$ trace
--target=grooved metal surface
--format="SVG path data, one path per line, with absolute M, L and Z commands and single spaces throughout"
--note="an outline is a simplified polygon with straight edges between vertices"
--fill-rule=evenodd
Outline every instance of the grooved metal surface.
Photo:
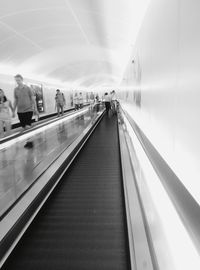
M 64 176 L 56 189 L 38 215 L 19 243 L 2 269 L 30 269 L 47 269 L 91 270 L 119 270 L 130 269 L 128 250 L 128 243 L 125 219 L 124 202 L 122 186 L 121 166 L 120 162 L 119 147 L 116 118 L 110 118 L 104 117 L 104 118 L 81 151 L 70 168 Z

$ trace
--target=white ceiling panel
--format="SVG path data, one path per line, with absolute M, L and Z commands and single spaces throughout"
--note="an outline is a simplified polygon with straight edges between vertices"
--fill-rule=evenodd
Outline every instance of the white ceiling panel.
M 51 23 L 53 22 L 57 24 L 75 24 L 73 17 L 69 10 L 67 10 L 67 7 L 63 7 L 59 8 L 48 8 L 40 10 L 41 9 L 31 10 L 26 11 L 28 12 L 18 13 L 11 16 L 7 16 L 1 19 L 2 22 L 13 28 L 17 31 L 22 32 L 27 31 L 37 26 L 41 26 L 44 24 Z
M 66 85 L 72 84 L 76 85 L 99 86 L 109 83 L 118 84 L 123 76 L 124 69 L 129 58 L 131 50 L 149 0 L 33 0 L 0 0 L 0 73 L 21 72 L 25 76 L 37 79 L 44 77 L 48 82 L 48 79 L 59 81 Z
M 82 37 L 79 35 L 64 36 L 60 35 L 55 36 L 51 37 L 44 37 L 42 41 L 41 39 L 38 43 L 42 48 L 49 49 L 57 47 L 58 52 L 59 54 L 59 47 L 62 47 L 64 43 L 66 47 L 67 46 L 73 46 L 75 44 L 79 45 L 77 44 L 83 43 L 83 37 Z M 67 54 L 67 49 L 66 52 Z
M 20 13 L 25 12 L 31 10 L 42 9 L 59 7 L 64 7 L 65 5 L 65 1 L 63 0 L 33 0 L 35 1 L 27 0 L 0 0 L 0 7 L 1 5 L 0 12 L 0 18 L 3 17 L 15 15 L 16 13 Z
M 30 41 L 25 40 L 18 36 L 13 36 L 13 37 L 6 40 L 3 41 L 5 42 L 0 43 L 0 56 L 1 60 L 3 57 L 4 59 L 11 56 L 12 55 L 20 49 L 23 50 L 27 50 L 27 51 L 31 50 L 34 46 L 33 45 L 28 42 Z M 35 52 L 36 54 L 38 51 L 36 47 Z

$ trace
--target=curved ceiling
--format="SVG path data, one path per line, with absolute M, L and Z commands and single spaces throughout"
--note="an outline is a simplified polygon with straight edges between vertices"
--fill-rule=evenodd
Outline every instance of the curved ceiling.
M 83 87 L 94 87 L 118 85 L 120 82 L 134 42 L 146 9 L 149 0 L 38 0 L 0 0 L 0 73 L 8 74 L 13 73 L 23 73 L 27 77 L 41 80 L 52 81 L 72 86 Z

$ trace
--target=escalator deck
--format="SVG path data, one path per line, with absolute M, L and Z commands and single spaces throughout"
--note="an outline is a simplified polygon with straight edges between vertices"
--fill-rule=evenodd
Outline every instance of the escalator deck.
M 122 177 L 119 149 L 119 144 L 116 117 L 109 118 L 105 116 L 89 139 L 41 210 L 12 253 L 4 265 L 2 269 L 39 270 L 39 269 L 50 270 L 119 270 L 130 269 L 128 250 L 128 244 L 123 192 Z

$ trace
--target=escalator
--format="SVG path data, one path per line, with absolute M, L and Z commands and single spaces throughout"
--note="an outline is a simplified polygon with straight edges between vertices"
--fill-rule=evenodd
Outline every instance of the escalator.
M 48 270 L 91 270 L 121 270 L 130 269 L 130 263 L 124 199 L 118 133 L 116 117 L 109 118 L 105 116 L 86 143 L 49 198 L 5 263 L 2 268 L 4 270 L 18 269 L 23 270 L 41 269 Z

